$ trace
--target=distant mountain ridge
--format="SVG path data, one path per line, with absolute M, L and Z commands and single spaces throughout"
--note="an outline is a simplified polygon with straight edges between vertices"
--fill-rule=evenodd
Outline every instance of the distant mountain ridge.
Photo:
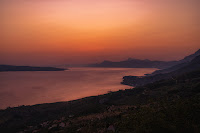
M 68 69 L 59 68 L 51 67 L 37 67 L 25 66 L 21 66 L 7 65 L 0 65 L 0 72 L 7 71 L 63 71 Z
M 160 68 L 158 69 L 165 68 L 171 66 L 172 66 L 178 62 L 176 61 L 152 61 L 147 59 L 143 60 L 137 59 L 133 59 L 129 58 L 128 60 L 117 62 L 108 61 L 104 61 L 101 63 L 87 65 L 90 67 L 115 67 L 130 68 Z
M 181 63 L 189 62 L 197 56 L 200 55 L 200 48 L 198 51 L 191 55 L 187 56 L 183 59 L 178 61 L 152 61 L 147 59 L 143 60 L 130 58 L 124 61 L 115 62 L 109 61 L 104 61 L 101 63 L 91 64 L 87 66 L 92 67 L 115 67 L 132 68 L 152 68 L 165 69 Z

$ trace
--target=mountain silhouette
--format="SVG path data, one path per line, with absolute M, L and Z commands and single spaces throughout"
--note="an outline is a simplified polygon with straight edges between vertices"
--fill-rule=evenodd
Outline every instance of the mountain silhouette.
M 197 56 L 200 55 L 200 50 L 198 50 L 198 51 L 191 55 L 187 56 L 183 59 L 178 61 L 152 61 L 147 59 L 143 60 L 139 59 L 129 58 L 126 60 L 117 62 L 109 61 L 104 61 L 101 63 L 93 64 L 89 64 L 88 67 L 114 67 L 131 68 L 152 68 L 165 69 L 173 66 L 176 65 L 181 64 L 179 63 L 189 62 Z
M 143 60 L 130 58 L 124 61 L 116 62 L 108 61 L 104 61 L 101 63 L 87 65 L 90 67 L 116 67 L 120 68 L 118 67 L 127 68 L 159 68 L 159 69 L 168 67 L 172 66 L 178 62 L 176 61 L 152 61 L 147 59 Z
M 161 73 L 145 76 L 140 77 L 136 76 L 125 76 L 124 75 L 123 80 L 122 84 L 133 86 L 140 86 L 151 83 L 161 80 L 165 79 L 169 79 L 172 78 L 172 80 L 174 76 L 180 75 L 185 73 L 194 71 L 200 68 L 200 55 L 196 57 L 192 60 L 193 61 L 183 63 L 174 67 L 176 67 L 176 69 L 167 73 Z
M 196 57 L 200 55 L 200 48 L 199 50 L 195 52 L 195 53 L 185 57 L 185 58 L 177 62 L 177 65 L 175 65 L 171 67 L 165 69 L 159 70 L 156 71 L 151 74 L 151 75 L 160 74 L 168 73 L 179 69 L 183 67 L 184 66 L 186 66 L 188 62 L 192 61 Z

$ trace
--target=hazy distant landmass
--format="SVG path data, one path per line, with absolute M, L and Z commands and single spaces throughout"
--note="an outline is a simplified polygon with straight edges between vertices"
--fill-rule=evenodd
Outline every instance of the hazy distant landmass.
M 68 69 L 59 68 L 51 67 L 39 67 L 25 66 L 21 66 L 7 65 L 0 65 L 0 72 L 7 71 L 63 71 Z
M 116 62 L 108 61 L 104 61 L 101 63 L 87 65 L 90 67 L 115 67 L 130 68 L 157 68 L 161 69 L 162 68 L 166 68 L 174 65 L 177 64 L 177 61 L 155 61 L 147 60 L 149 59 L 143 60 L 130 58 L 124 61 Z
M 108 61 L 104 61 L 101 63 L 87 65 L 90 67 L 115 67 L 132 68 L 156 68 L 163 69 L 171 67 L 178 64 L 188 62 L 195 58 L 198 55 L 200 55 L 200 50 L 199 50 L 193 54 L 188 56 L 181 60 L 177 61 L 155 61 L 147 60 L 149 59 L 144 60 L 129 58 L 128 60 L 117 62 Z

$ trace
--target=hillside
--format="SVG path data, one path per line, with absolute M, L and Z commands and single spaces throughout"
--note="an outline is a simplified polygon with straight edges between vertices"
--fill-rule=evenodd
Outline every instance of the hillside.
M 184 66 L 185 66 L 190 62 L 196 57 L 200 55 L 200 48 L 199 50 L 194 53 L 194 54 L 187 56 L 183 59 L 179 61 L 178 60 L 178 64 L 168 68 L 160 70 L 158 70 L 152 73 L 151 75 L 160 74 L 169 73 L 173 71 L 177 70 Z
M 123 79 L 122 84 L 133 86 L 140 86 L 157 81 L 164 79 L 172 78 L 172 80 L 174 76 L 182 74 L 188 72 L 193 71 L 199 68 L 200 68 L 200 55 L 196 57 L 190 62 L 183 63 L 179 65 L 173 66 L 177 68 L 175 70 L 168 73 L 151 74 L 151 75 L 141 77 L 133 76 L 124 76 Z
M 200 49 L 195 52 L 195 53 L 185 57 L 185 58 L 179 61 L 181 63 L 188 62 L 192 61 L 195 57 L 200 55 Z
M 160 81 L 141 87 L 137 87 L 133 89 L 123 90 L 113 92 L 103 95 L 90 97 L 72 101 L 56 103 L 35 105 L 33 106 L 21 106 L 0 111 L 0 130 L 3 132 L 15 132 L 19 131 L 26 132 L 49 132 L 51 133 L 56 132 L 63 133 L 67 132 L 71 133 L 78 132 L 82 133 L 105 132 L 134 132 L 138 133 L 143 132 L 200 132 L 200 116 L 199 112 L 200 108 L 200 68 L 198 70 L 174 77 L 173 79 L 168 79 Z

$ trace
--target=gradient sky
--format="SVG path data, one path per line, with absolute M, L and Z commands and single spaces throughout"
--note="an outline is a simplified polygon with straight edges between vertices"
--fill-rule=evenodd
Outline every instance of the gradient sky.
M 128 57 L 144 59 L 161 60 L 176 60 L 194 52 L 200 48 L 200 8 L 199 10 L 200 0 L 0 0 L 0 64 L 27 65 L 71 64 L 78 64 L 96 62 L 100 62 L 104 60 L 110 60 L 117 61 L 127 59 Z

